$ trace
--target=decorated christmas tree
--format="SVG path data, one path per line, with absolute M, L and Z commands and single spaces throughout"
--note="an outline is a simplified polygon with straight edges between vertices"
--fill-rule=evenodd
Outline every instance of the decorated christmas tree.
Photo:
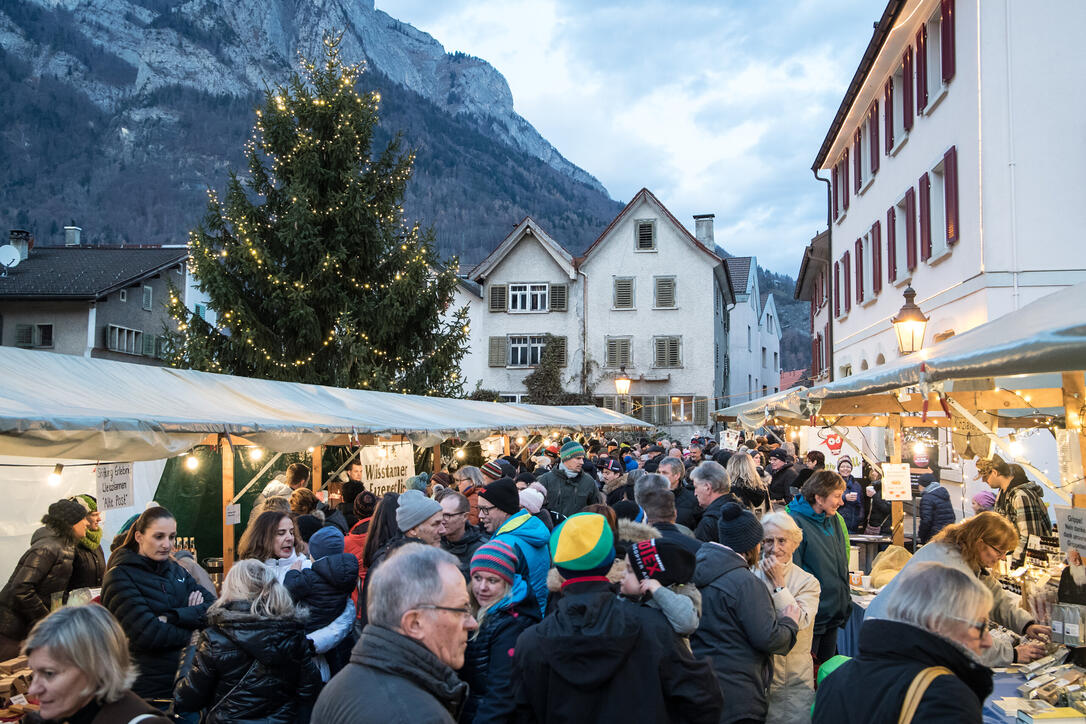
M 272 379 L 419 394 L 457 396 L 462 388 L 458 365 L 467 345 L 466 309 L 452 309 L 457 264 L 438 259 L 432 235 L 405 221 L 401 203 L 414 159 L 397 137 L 378 155 L 370 153 L 380 102 L 378 93 L 361 95 L 354 90 L 362 67 L 341 61 L 338 38 L 325 37 L 323 64 L 302 61 L 302 73 L 267 92 L 246 150 L 249 173 L 243 178 L 231 171 L 224 200 L 211 191 L 206 217 L 190 235 L 190 265 L 198 285 L 210 298 L 214 324 L 190 312 L 175 292 L 169 306 L 180 331 L 171 335 L 167 351 L 174 366 Z

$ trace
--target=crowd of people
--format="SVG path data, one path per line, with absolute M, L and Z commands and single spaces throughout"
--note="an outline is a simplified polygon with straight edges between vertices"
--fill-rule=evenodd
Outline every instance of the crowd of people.
M 998 493 L 987 510 L 959 523 L 944 514 L 937 481 L 926 481 L 921 507 L 926 544 L 871 604 L 856 659 L 840 664 L 836 636 L 850 614 L 849 534 L 888 532 L 891 518 L 877 468 L 843 459 L 831 470 L 816 450 L 799 459 L 793 446 L 750 437 L 734 452 L 697 437 L 689 443 L 564 440 L 529 457 L 507 457 L 410 479 L 404 492 L 377 496 L 366 489 L 361 464 L 352 463 L 326 503 L 311 490 L 308 467 L 295 463 L 259 493 L 232 566 L 217 590 L 198 563 L 177 548 L 177 521 L 168 509 L 154 505 L 126 523 L 105 554 L 96 500 L 87 494 L 52 503 L 0 597 L 0 659 L 27 653 L 43 720 L 81 722 L 177 721 L 198 722 L 535 722 L 590 721 L 790 722 L 897 721 L 910 680 L 926 667 L 944 665 L 954 674 L 930 685 L 916 714 L 978 721 L 993 667 L 1040 657 L 1040 645 L 1028 640 L 1016 647 L 994 645 L 986 630 L 990 619 L 1028 637 L 1044 637 L 1048 628 L 1011 605 L 988 571 L 1005 554 L 1015 555 L 1048 518 L 1024 474 L 1000 461 L 981 461 L 980 474 Z M 100 588 L 100 605 L 57 607 L 81 587 Z

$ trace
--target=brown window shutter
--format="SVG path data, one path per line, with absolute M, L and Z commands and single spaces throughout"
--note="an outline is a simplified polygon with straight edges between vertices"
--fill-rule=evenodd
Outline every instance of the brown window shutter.
M 910 272 L 916 268 L 917 262 L 916 225 L 916 196 L 915 189 L 911 187 L 906 193 L 906 237 L 905 241 L 906 245 L 906 255 L 907 267 Z
M 831 171 L 832 203 L 832 216 L 835 221 L 839 216 L 839 192 L 838 194 L 839 179 L 838 166 L 835 164 Z
M 670 397 L 666 396 L 655 396 L 654 417 L 656 425 L 666 425 L 670 424 L 671 420 Z
M 926 26 L 922 25 L 916 34 L 916 95 L 915 99 L 916 111 L 919 115 L 925 108 L 928 99 L 927 66 L 927 53 L 926 48 L 928 40 Z
M 888 209 L 886 219 L 887 241 L 886 251 L 887 261 L 887 279 L 891 282 L 895 282 L 897 278 L 896 230 L 896 208 L 892 206 Z
M 655 306 L 659 308 L 673 308 L 676 306 L 675 297 L 675 279 L 672 277 L 655 277 Z
M 877 295 L 881 292 L 882 286 L 882 256 L 881 233 L 881 224 L 877 220 L 873 225 L 871 230 L 872 268 L 872 294 Z
M 844 302 L 844 309 L 846 313 L 850 311 L 851 307 L 851 263 L 850 251 L 846 250 L 843 255 L 842 262 L 842 272 L 844 288 L 843 300 Z
M 849 151 L 846 147 L 844 151 L 842 165 L 842 190 L 844 195 L 843 198 L 843 209 L 847 211 L 849 207 Z
M 614 291 L 613 304 L 615 309 L 632 309 L 635 307 L 634 296 L 634 282 L 633 278 L 616 278 L 614 281 Z
M 503 336 L 493 336 L 489 338 L 489 346 L 488 365 L 491 367 L 503 367 L 507 366 L 508 350 L 507 338 Z
M 888 155 L 892 152 L 894 144 L 894 119 L 893 98 L 894 84 L 892 75 L 886 82 L 884 87 L 883 120 L 885 131 L 885 154 Z
M 863 244 L 861 239 L 856 239 L 854 244 L 855 254 L 855 270 L 856 292 L 856 301 L 858 304 L 863 302 L 865 297 L 863 270 L 864 265 L 863 252 Z
M 617 362 L 619 366 L 626 366 L 631 365 L 631 339 L 617 339 Z
M 562 284 L 551 284 L 549 291 L 549 310 L 557 312 L 566 312 L 568 309 L 568 285 Z
M 489 312 L 504 312 L 507 308 L 507 284 L 489 285 Z
M 870 156 L 871 162 L 871 173 L 873 177 L 878 172 L 880 163 L 879 124 L 879 102 L 875 100 L 869 115 Z
M 651 221 L 639 221 L 636 225 L 636 237 L 635 244 L 637 250 L 650 250 L 655 249 L 655 224 Z
M 862 153 L 861 149 L 862 139 L 862 132 L 860 128 L 857 128 L 854 134 L 853 143 L 853 156 L 854 190 L 856 194 L 859 194 L 862 184 Z
M 667 357 L 668 367 L 675 368 L 681 367 L 681 338 L 676 337 L 668 339 L 668 348 Z
M 559 351 L 559 366 L 563 368 L 567 366 L 567 337 L 563 336 L 552 337 L 551 343 L 556 345 Z
M 903 100 L 903 127 L 906 133 L 912 129 L 914 117 L 913 90 L 913 49 L 910 47 L 906 49 L 903 59 L 903 86 L 902 90 Z
M 940 11 L 941 23 L 940 27 L 941 59 L 941 78 L 944 83 L 949 83 L 954 76 L 956 68 L 955 49 L 955 23 L 954 0 L 941 0 Z
M 932 256 L 930 201 L 930 178 L 927 172 L 920 177 L 918 186 L 919 192 L 919 221 L 920 243 L 920 259 L 926 261 Z
M 834 312 L 834 316 L 840 316 L 840 292 L 841 288 L 840 283 L 840 262 L 834 261 L 834 268 L 833 300 Z
M 946 226 L 946 239 L 948 246 L 956 243 L 960 240 L 958 197 L 958 168 L 956 152 L 956 147 L 951 147 L 944 155 L 944 183 Z
M 606 338 L 605 363 L 605 367 L 615 367 L 619 366 L 618 359 L 618 355 L 619 339 L 613 338 Z
M 694 424 L 701 426 L 707 426 L 709 423 L 709 402 L 708 397 L 702 396 L 696 396 L 694 399 Z

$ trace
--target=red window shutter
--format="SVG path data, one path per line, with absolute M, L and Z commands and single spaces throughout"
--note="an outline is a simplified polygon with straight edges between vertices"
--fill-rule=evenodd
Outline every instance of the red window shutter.
M 820 343 L 817 336 L 812 337 L 812 346 L 811 350 L 812 354 L 812 376 L 818 377 L 819 372 L 819 363 L 818 356 Z
M 864 302 L 865 294 L 863 271 L 864 262 L 863 255 L 863 245 L 861 239 L 857 239 L 854 244 L 855 252 L 855 270 L 856 292 L 856 300 L 858 304 Z
M 854 134 L 853 144 L 854 188 L 855 192 L 859 194 L 862 184 L 862 154 L 861 150 L 862 136 L 861 128 L 857 128 Z
M 928 75 L 926 51 L 927 39 L 926 25 L 922 25 L 918 31 L 916 37 L 916 113 L 921 113 L 926 107 L 928 96 L 928 86 L 927 79 Z
M 831 172 L 832 202 L 832 216 L 834 220 L 837 220 L 839 216 L 839 175 L 838 166 L 834 165 Z
M 872 294 L 877 295 L 881 292 L 882 286 L 882 259 L 881 236 L 881 224 L 877 220 L 873 225 L 871 230 L 872 270 Z
M 902 90 L 903 100 L 903 127 L 906 133 L 912 129 L 914 113 L 913 94 L 913 49 L 910 47 L 906 49 L 903 59 L 903 86 Z
M 920 248 L 921 259 L 927 261 L 931 256 L 932 250 L 930 220 L 930 175 L 926 173 L 919 178 L 919 214 Z
M 892 205 L 888 210 L 886 215 L 887 233 L 887 244 L 886 248 L 887 262 L 887 278 L 890 283 L 895 282 L 897 278 L 896 229 L 896 208 Z
M 954 0 L 941 0 L 940 13 L 941 23 L 940 27 L 941 59 L 941 78 L 944 83 L 948 83 L 955 76 L 955 23 Z
M 846 147 L 844 151 L 841 165 L 842 189 L 843 196 L 842 205 L 843 209 L 847 211 L 849 207 L 849 151 Z
M 884 89 L 883 118 L 883 122 L 885 129 L 885 152 L 887 156 L 892 152 L 894 144 L 893 82 L 893 77 L 890 77 L 886 82 Z
M 828 320 L 824 326 L 824 332 L 822 336 L 823 351 L 822 355 L 823 371 L 829 372 L 832 377 L 832 352 L 830 344 L 831 337 L 830 334 L 830 326 L 831 322 Z
M 840 316 L 840 263 L 835 261 L 834 266 L 833 302 L 834 312 L 834 316 Z
M 871 162 L 871 173 L 873 177 L 878 172 L 880 159 L 879 128 L 879 104 L 877 100 L 873 104 L 869 116 L 870 156 Z
M 851 262 L 850 251 L 845 250 L 842 260 L 843 295 L 843 302 L 845 313 L 849 312 L 851 308 Z
M 956 244 L 959 240 L 958 179 L 956 148 L 952 146 L 944 155 L 944 182 L 946 229 L 946 240 L 948 245 Z
M 915 189 L 911 187 L 906 193 L 906 237 L 905 241 L 906 245 L 906 255 L 907 267 L 910 272 L 916 268 L 917 262 L 916 235 L 916 196 Z

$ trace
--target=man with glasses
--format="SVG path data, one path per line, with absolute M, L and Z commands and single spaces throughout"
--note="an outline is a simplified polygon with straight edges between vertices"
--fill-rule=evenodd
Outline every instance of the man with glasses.
M 321 693 L 313 710 L 312 721 L 324 724 L 406 724 L 410 722 L 456 723 L 469 689 L 455 674 L 463 665 L 468 635 L 479 626 L 471 614 L 468 590 L 453 555 L 429 546 L 407 546 L 395 552 L 369 576 L 368 622 L 351 654 L 350 663 L 330 680 Z
M 476 527 L 468 525 L 469 501 L 463 494 L 448 490 L 440 499 L 445 532 L 441 539 L 441 547 L 453 555 L 458 559 L 460 569 L 466 580 L 470 578 L 470 561 L 475 552 L 489 538 Z
M 514 482 L 508 478 L 502 478 L 480 489 L 478 506 L 480 521 L 493 540 L 500 540 L 510 545 L 517 551 L 518 559 L 517 571 L 529 585 L 538 600 L 541 613 L 545 613 L 548 595 L 547 580 L 551 561 L 548 547 L 550 532 L 541 520 L 520 507 L 519 493 Z

